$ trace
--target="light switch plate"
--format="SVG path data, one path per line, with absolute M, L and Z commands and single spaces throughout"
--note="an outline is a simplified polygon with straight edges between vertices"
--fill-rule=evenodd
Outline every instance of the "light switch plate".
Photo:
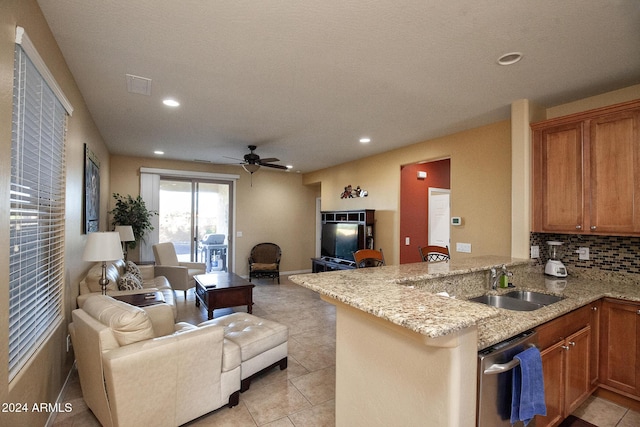
M 456 243 L 456 250 L 457 252 L 466 253 L 471 253 L 471 244 L 469 243 Z
M 405 237 L 405 245 L 408 246 L 410 245 L 410 237 Z
M 535 245 L 530 247 L 530 257 L 531 259 L 535 259 L 540 257 L 539 246 Z

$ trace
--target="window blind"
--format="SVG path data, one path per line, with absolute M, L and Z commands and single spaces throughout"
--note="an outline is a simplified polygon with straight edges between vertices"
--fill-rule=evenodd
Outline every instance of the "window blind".
M 65 183 L 66 176 L 64 143 L 67 114 L 64 107 L 20 45 L 16 44 L 15 52 L 12 133 L 10 208 L 9 313 L 9 381 L 13 379 L 63 318 L 62 306 L 64 279 Z

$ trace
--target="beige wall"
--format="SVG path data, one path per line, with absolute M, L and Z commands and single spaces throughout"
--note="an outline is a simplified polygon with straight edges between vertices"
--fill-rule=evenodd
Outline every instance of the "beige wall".
M 88 144 L 101 161 L 101 181 L 108 184 L 109 176 L 109 158 L 108 153 L 72 77 L 35 0 L 5 0 L 0 3 L 0 171 L 0 223 L 9 224 L 9 199 L 12 99 L 15 31 L 16 24 L 23 27 L 64 93 L 74 107 L 73 116 L 69 118 L 66 148 L 67 174 L 66 197 L 66 284 L 64 292 L 66 321 L 53 331 L 51 338 L 44 343 L 29 363 L 12 383 L 8 385 L 7 356 L 6 351 L 0 352 L 0 402 L 24 402 L 29 404 L 55 402 L 73 361 L 72 353 L 66 353 L 67 322 L 74 307 L 80 278 L 89 265 L 80 261 L 86 236 L 82 234 L 82 200 L 84 143 Z M 0 425 L 44 425 L 49 415 L 45 413 L 30 412 L 19 414 L 0 413 Z M 9 236 L 8 227 L 4 226 L 0 228 L 0 246 L 4 253 L 0 258 L 0 273 L 5 279 L 0 282 L 0 291 L 6 296 L 8 292 L 8 266 Z M 0 347 L 7 349 L 8 319 L 8 301 L 4 296 L 0 302 Z M 105 218 L 108 186 L 103 184 L 101 191 L 101 218 Z M 100 228 L 106 227 L 106 221 L 102 220 Z
M 451 228 L 452 258 L 485 255 L 510 255 L 511 235 L 511 146 L 510 121 L 503 121 L 498 123 L 419 143 L 400 149 L 304 175 L 304 184 L 321 183 L 322 210 L 365 209 L 376 209 L 375 247 L 383 247 L 387 264 L 399 264 L 399 212 L 400 166 L 426 160 L 451 159 L 451 215 L 463 217 L 463 225 Z M 344 187 L 350 184 L 369 191 L 369 197 L 354 199 L 339 199 Z M 455 251 L 457 242 L 472 243 L 472 254 L 460 253 Z
M 310 259 L 315 253 L 315 200 L 319 193 L 316 186 L 303 186 L 301 174 L 271 170 L 264 168 L 253 174 L 253 179 L 239 166 L 210 165 L 201 163 L 173 161 L 154 158 L 141 158 L 112 156 L 111 193 L 138 195 L 140 186 L 139 171 L 141 167 L 240 175 L 236 188 L 236 230 L 242 233 L 242 237 L 235 238 L 236 264 L 234 272 L 240 275 L 248 275 L 247 258 L 251 249 L 258 242 L 272 242 L 278 244 L 283 252 L 281 272 L 300 272 L 312 268 Z M 109 209 L 113 209 L 113 200 L 111 196 Z

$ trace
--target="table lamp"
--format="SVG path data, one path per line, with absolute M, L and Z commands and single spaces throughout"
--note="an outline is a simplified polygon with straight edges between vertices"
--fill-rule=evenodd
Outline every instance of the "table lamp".
M 135 241 L 135 239 L 133 231 L 132 226 L 128 225 L 119 225 L 121 226 L 116 226 L 114 231 L 118 232 L 120 237 L 120 241 L 122 242 L 122 251 L 124 255 L 125 261 L 127 258 L 128 250 L 127 246 L 127 242 Z
M 87 241 L 84 251 L 83 256 L 84 261 L 102 262 L 102 274 L 99 283 L 102 289 L 102 294 L 105 295 L 107 286 L 110 280 L 106 277 L 106 262 L 121 259 L 123 256 L 120 240 L 120 233 L 115 232 L 96 232 L 88 234 Z

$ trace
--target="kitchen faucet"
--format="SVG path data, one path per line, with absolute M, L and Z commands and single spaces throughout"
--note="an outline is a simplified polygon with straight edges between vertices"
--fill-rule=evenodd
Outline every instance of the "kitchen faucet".
M 492 267 L 490 270 L 490 284 L 491 290 L 497 290 L 498 284 L 502 276 L 506 276 L 509 277 L 513 276 L 513 273 L 507 270 L 506 264 L 502 264 L 499 271 L 497 267 Z

